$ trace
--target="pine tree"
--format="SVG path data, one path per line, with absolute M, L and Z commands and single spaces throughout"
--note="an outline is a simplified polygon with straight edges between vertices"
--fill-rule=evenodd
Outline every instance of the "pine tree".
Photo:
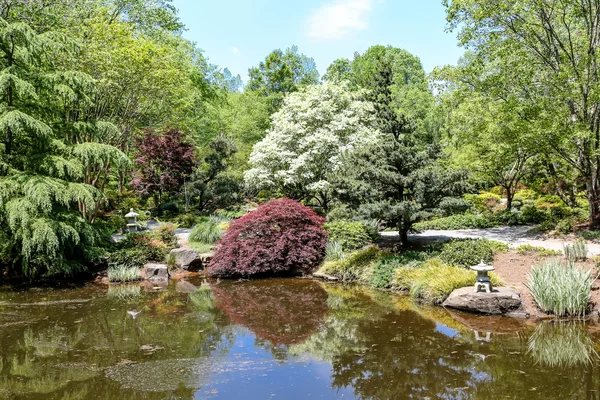
M 398 229 L 402 243 L 406 243 L 408 231 L 417 220 L 427 215 L 443 198 L 460 192 L 463 172 L 445 172 L 437 162 L 440 157 L 441 149 L 438 144 L 429 142 L 416 134 L 415 122 L 394 109 L 394 100 L 391 90 L 394 81 L 391 65 L 381 57 L 377 65 L 377 73 L 374 77 L 370 90 L 369 99 L 374 105 L 379 130 L 381 134 L 380 140 L 371 145 L 361 148 L 345 156 L 344 163 L 345 167 L 337 175 L 340 198 L 354 206 L 364 217 L 379 219 Z
M 71 274 L 85 269 L 85 264 L 99 259 L 108 240 L 102 230 L 91 223 L 99 202 L 103 200 L 99 175 L 107 176 L 111 163 L 125 162 L 125 156 L 114 148 L 77 135 L 77 130 L 83 130 L 82 124 L 90 124 L 100 131 L 104 125 L 100 121 L 84 120 L 80 117 L 88 92 L 93 90 L 94 81 L 86 74 L 68 68 L 74 46 L 62 35 L 53 31 L 38 32 L 24 22 L 11 22 L 0 18 L 0 129 L 3 139 L 0 150 L 0 235 L 9 238 L 9 244 L 2 247 L 0 262 L 9 262 L 13 268 L 20 267 L 25 275 L 32 277 L 39 275 Z

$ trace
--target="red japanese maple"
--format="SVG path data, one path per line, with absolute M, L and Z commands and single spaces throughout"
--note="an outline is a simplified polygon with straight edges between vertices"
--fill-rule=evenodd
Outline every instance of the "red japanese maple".
M 136 144 L 137 152 L 135 163 L 137 167 L 131 184 L 138 193 L 145 195 L 156 195 L 160 198 L 165 193 L 173 193 L 179 190 L 184 182 L 185 177 L 189 176 L 197 164 L 194 145 L 186 141 L 182 132 L 174 128 L 167 128 L 162 134 L 152 130 L 146 130 Z
M 325 220 L 309 208 L 294 200 L 283 198 L 266 203 L 239 219 L 232 222 L 224 236 L 218 243 L 217 249 L 209 265 L 209 271 L 212 275 L 231 277 L 237 276 L 250 277 L 273 275 L 288 275 L 308 272 L 317 267 L 324 257 L 327 234 L 322 227 Z

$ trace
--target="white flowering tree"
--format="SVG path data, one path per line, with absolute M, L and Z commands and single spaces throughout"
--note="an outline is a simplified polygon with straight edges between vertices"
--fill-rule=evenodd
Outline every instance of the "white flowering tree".
M 340 167 L 342 154 L 379 140 L 379 134 L 375 126 L 373 105 L 363 99 L 363 94 L 359 92 L 352 92 L 344 85 L 325 83 L 326 84 L 308 86 L 295 93 L 288 94 L 281 109 L 272 116 L 272 125 L 265 138 L 254 146 L 249 160 L 251 167 L 245 174 L 245 180 L 250 187 L 256 190 L 273 190 L 295 199 L 318 203 L 322 208 L 327 209 L 332 197 L 331 175 Z

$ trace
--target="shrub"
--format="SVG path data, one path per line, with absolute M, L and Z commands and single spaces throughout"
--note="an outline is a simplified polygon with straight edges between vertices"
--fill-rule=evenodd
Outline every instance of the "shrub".
M 562 255 L 562 252 L 558 250 L 548 249 L 543 247 L 535 246 L 528 244 L 524 244 L 517 247 L 517 253 L 524 255 L 529 254 L 536 253 L 540 256 L 557 256 Z
M 477 265 L 482 261 L 488 263 L 492 262 L 495 254 L 501 252 L 508 251 L 508 246 L 506 244 L 485 239 L 469 239 L 465 240 L 455 240 L 444 244 L 439 257 L 443 261 L 448 264 L 457 266 L 466 267 Z
M 430 230 L 451 230 L 464 229 L 485 228 L 489 228 L 497 226 L 497 223 L 486 216 L 481 216 L 470 214 L 464 214 L 460 215 L 455 215 L 417 223 L 413 225 L 413 230 L 417 231 Z
M 337 261 L 328 261 L 321 267 L 320 272 L 336 277 L 343 281 L 353 281 L 362 279 L 366 268 L 371 264 L 389 254 L 383 252 L 376 246 L 369 246 L 351 253 L 344 258 Z
M 115 250 L 109 254 L 108 259 L 109 266 L 134 267 L 138 268 L 151 261 L 158 261 L 162 262 L 171 249 L 177 246 L 177 239 L 174 234 L 175 226 L 171 224 L 161 224 L 155 231 L 149 231 L 130 233 L 126 235 L 125 239 L 118 243 Z
M 586 314 L 590 298 L 592 285 L 595 280 L 590 271 L 586 271 L 570 262 L 564 263 L 560 259 L 555 259 L 535 266 L 529 273 L 527 286 L 530 290 L 533 297 L 538 306 L 542 311 L 560 316 L 582 316 Z
M 561 199 L 559 196 L 549 195 L 538 198 L 535 204 L 537 209 L 552 209 L 562 207 L 566 207 L 566 205 Z
M 590 241 L 596 241 L 600 239 L 600 231 L 592 230 L 587 230 L 585 231 L 581 231 L 580 234 L 583 239 Z
M 353 250 L 361 248 L 367 245 L 371 241 L 371 237 L 367 228 L 364 223 L 344 220 L 340 220 L 332 222 L 328 222 L 324 224 L 324 228 L 328 233 L 328 237 L 330 241 L 335 241 L 339 242 L 344 250 Z
M 186 214 L 181 214 L 176 217 L 175 217 L 174 221 L 177 226 L 185 228 L 190 228 L 194 226 L 198 221 L 198 216 L 192 213 L 184 213 Z
M 205 221 L 198 223 L 191 231 L 189 237 L 189 241 L 210 244 L 216 243 L 224 234 L 228 226 L 231 219 L 222 215 L 212 215 Z
M 209 265 L 209 273 L 220 276 L 241 276 L 248 277 L 266 275 L 277 275 L 309 272 L 319 265 L 325 254 L 327 234 L 323 229 L 324 218 L 319 216 L 309 208 L 294 200 L 283 198 L 264 203 L 255 210 L 232 222 L 223 237 L 217 244 L 216 252 Z
M 588 253 L 587 244 L 584 240 L 577 240 L 571 245 L 564 245 L 563 248 L 565 256 L 569 262 L 574 263 L 574 262 L 587 259 L 587 251 Z
M 400 255 L 386 258 L 379 261 L 374 265 L 370 282 L 371 286 L 378 288 L 387 288 L 391 287 L 394 271 L 399 268 L 404 267 L 412 267 L 414 268 L 422 266 L 425 261 L 426 261 L 427 253 L 411 251 L 408 251 Z
M 110 266 L 107 271 L 107 276 L 110 282 L 128 282 L 138 280 L 140 279 L 140 271 L 139 267 L 132 267 L 121 265 L 116 266 Z
M 522 201 L 527 200 L 535 200 L 539 197 L 538 193 L 533 190 L 529 189 L 524 189 L 516 192 L 513 197 L 513 201 L 516 200 Z
M 448 216 L 456 214 L 461 214 L 466 212 L 472 207 L 465 199 L 452 197 L 448 197 L 443 199 L 442 199 L 438 206 L 444 216 Z
M 475 282 L 476 272 L 457 267 L 445 265 L 440 259 L 429 259 L 422 267 L 416 267 L 405 266 L 397 269 L 394 275 L 392 283 L 393 288 L 401 290 L 408 290 L 411 297 L 423 300 L 424 302 L 434 304 L 439 304 L 443 302 L 453 290 L 463 287 L 473 285 Z M 500 285 L 501 281 L 494 273 L 490 274 L 493 285 Z
M 342 259 L 344 256 L 344 251 L 342 246 L 339 241 L 335 240 L 331 241 L 328 241 L 326 247 L 326 260 L 329 261 L 334 261 Z
M 490 211 L 497 207 L 501 204 L 501 197 L 496 194 L 488 192 L 482 192 L 479 194 L 465 194 L 464 199 L 473 207 L 480 212 Z

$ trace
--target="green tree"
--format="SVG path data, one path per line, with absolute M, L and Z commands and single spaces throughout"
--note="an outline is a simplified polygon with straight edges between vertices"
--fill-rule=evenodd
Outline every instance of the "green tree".
M 116 149 L 87 141 L 73 140 L 75 129 L 79 127 L 71 117 L 79 111 L 76 105 L 85 103 L 93 88 L 93 79 L 80 71 L 65 69 L 59 61 L 71 58 L 69 42 L 55 31 L 38 32 L 17 18 L 15 22 L 0 18 L 0 129 L 4 138 L 0 147 L 0 216 L 2 229 L 10 239 L 10 246 L 4 251 L 9 251 L 13 266 L 20 266 L 25 275 L 34 276 L 41 274 L 72 273 L 84 269 L 82 262 L 97 260 L 102 253 L 103 237 L 100 230 L 90 223 L 98 203 L 102 198 L 102 192 L 94 185 L 98 184 L 97 170 L 106 168 L 104 163 L 124 159 Z M 92 118 L 89 122 L 100 130 L 103 125 Z
M 461 68 L 463 81 L 484 95 L 496 101 L 519 104 L 520 117 L 531 122 L 540 150 L 564 160 L 576 171 L 584 182 L 590 206 L 589 213 L 590 221 L 595 225 L 600 222 L 600 111 L 600 76 L 597 72 L 599 62 L 597 21 L 600 17 L 600 2 L 595 0 L 551 1 L 528 0 L 516 3 L 508 0 L 493 1 L 483 0 L 445 0 L 450 29 L 459 29 L 461 43 L 472 51 L 472 61 Z M 483 75 L 481 65 L 488 65 Z
M 408 231 L 417 220 L 428 215 L 428 210 L 435 208 L 443 198 L 460 193 L 464 174 L 459 171 L 445 171 L 438 162 L 441 156 L 441 149 L 438 143 L 428 143 L 427 138 L 417 134 L 413 120 L 395 111 L 392 90 L 395 80 L 392 66 L 389 61 L 382 57 L 377 60 L 375 76 L 370 93 L 370 99 L 374 103 L 377 125 L 382 136 L 380 140 L 346 155 L 337 175 L 337 185 L 339 197 L 352 205 L 363 215 L 383 221 L 398 229 L 402 243 L 406 244 Z

